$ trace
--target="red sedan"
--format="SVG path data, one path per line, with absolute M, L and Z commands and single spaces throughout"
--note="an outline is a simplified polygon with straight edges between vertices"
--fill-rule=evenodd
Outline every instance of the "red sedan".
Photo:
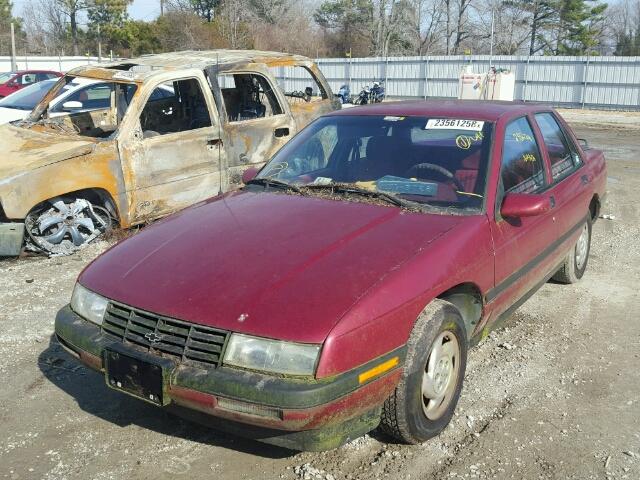
M 569 284 L 581 279 L 587 266 L 592 228 L 605 195 L 606 167 L 602 152 L 584 145 L 552 108 L 505 102 L 442 101 L 389 103 L 340 111 L 317 119 L 277 153 L 260 172 L 245 171 L 245 187 L 187 209 L 122 242 L 94 261 L 79 277 L 70 305 L 60 311 L 56 320 L 57 339 L 69 352 L 105 375 L 108 386 L 168 409 L 205 412 L 221 428 L 289 448 L 317 450 L 335 447 L 378 426 L 403 442 L 418 443 L 437 435 L 450 421 L 462 388 L 468 348 L 483 338 L 550 278 Z
M 21 70 L 23 71 L 9 72 L 0 74 L 0 98 L 5 97 L 25 87 L 42 81 L 61 77 L 62 73 L 53 71 L 43 70 Z

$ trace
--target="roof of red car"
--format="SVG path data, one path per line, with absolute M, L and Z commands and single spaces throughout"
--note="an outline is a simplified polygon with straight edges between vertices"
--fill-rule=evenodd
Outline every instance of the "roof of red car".
M 42 69 L 29 69 L 27 70 L 19 70 L 11 72 L 7 72 L 9 73 L 13 73 L 17 75 L 19 74 L 30 73 L 51 73 L 55 74 L 62 75 L 62 73 L 57 71 Z
M 512 102 L 504 101 L 469 100 L 413 100 L 409 101 L 388 102 L 368 105 L 362 107 L 342 109 L 331 113 L 330 115 L 379 115 L 402 116 L 439 116 L 447 118 L 452 117 L 468 118 L 489 121 L 495 121 L 504 114 L 522 114 L 548 107 L 517 101 Z

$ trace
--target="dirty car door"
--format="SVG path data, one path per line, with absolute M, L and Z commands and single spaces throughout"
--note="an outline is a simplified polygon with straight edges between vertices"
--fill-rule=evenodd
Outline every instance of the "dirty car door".
M 127 188 L 132 216 L 134 223 L 161 216 L 180 209 L 206 198 L 213 196 L 226 189 L 225 165 L 217 114 L 214 103 L 202 72 L 195 72 L 189 76 L 157 82 L 145 90 L 144 100 L 132 115 L 140 115 L 120 143 L 120 152 L 128 183 Z
M 230 176 L 236 176 L 249 165 L 262 165 L 296 133 L 296 126 L 287 104 L 282 95 L 272 84 L 268 74 L 257 68 L 252 70 L 224 71 L 215 76 L 218 92 L 219 109 L 225 112 L 225 126 Z

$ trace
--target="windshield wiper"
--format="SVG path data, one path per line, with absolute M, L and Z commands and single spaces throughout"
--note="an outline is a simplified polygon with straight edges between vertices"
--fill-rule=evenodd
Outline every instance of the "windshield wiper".
M 249 184 L 262 185 L 266 187 L 264 188 L 273 187 L 283 189 L 291 190 L 300 193 L 300 190 L 298 186 L 290 184 L 286 182 L 274 179 L 266 178 L 255 178 L 246 183 Z
M 303 187 L 315 190 L 330 190 L 335 192 L 355 194 L 383 200 L 396 206 L 413 209 L 418 208 L 422 208 L 422 205 L 416 202 L 407 201 L 387 192 L 375 191 L 350 185 L 338 184 L 333 183 L 329 184 L 308 184 Z

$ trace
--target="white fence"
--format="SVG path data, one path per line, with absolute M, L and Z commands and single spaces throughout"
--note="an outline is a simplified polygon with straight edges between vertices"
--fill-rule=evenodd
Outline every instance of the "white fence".
M 34 57 L 22 56 L 17 56 L 16 59 L 17 66 L 19 70 L 37 69 L 58 71 L 65 72 L 79 66 L 85 65 L 98 62 L 98 57 L 76 56 L 78 57 L 62 56 Z M 11 57 L 4 56 L 0 56 L 0 72 L 7 72 L 11 70 Z
M 488 71 L 490 65 L 511 70 L 516 76 L 515 97 L 520 100 L 549 103 L 557 106 L 625 110 L 640 110 L 640 57 L 558 57 L 530 56 L 431 56 L 425 57 L 357 58 L 351 59 L 317 59 L 318 64 L 335 92 L 345 83 L 350 84 L 351 94 L 356 94 L 366 85 L 371 85 L 373 81 L 385 80 L 386 94 L 391 97 L 420 98 L 455 98 L 458 94 L 458 78 L 464 66 L 471 65 L 474 71 L 480 73 Z M 301 90 L 301 79 L 282 77 L 286 87 Z
M 455 98 L 458 94 L 458 77 L 464 66 L 471 65 L 475 72 L 486 72 L 491 65 L 511 70 L 516 76 L 515 98 L 520 100 L 549 103 L 558 106 L 626 110 L 640 110 L 640 57 L 556 57 L 534 56 L 428 56 L 422 57 L 358 58 L 317 59 L 318 64 L 335 92 L 345 83 L 350 85 L 352 95 L 356 94 L 366 85 L 384 79 L 388 97 L 419 98 Z M 17 57 L 18 69 L 46 69 L 66 71 L 78 66 L 98 62 L 97 57 Z M 287 90 L 303 90 L 308 84 L 308 78 L 298 78 L 291 76 L 293 70 L 286 67 L 280 67 L 277 77 Z M 0 57 L 0 71 L 9 71 L 11 63 L 9 57 Z

